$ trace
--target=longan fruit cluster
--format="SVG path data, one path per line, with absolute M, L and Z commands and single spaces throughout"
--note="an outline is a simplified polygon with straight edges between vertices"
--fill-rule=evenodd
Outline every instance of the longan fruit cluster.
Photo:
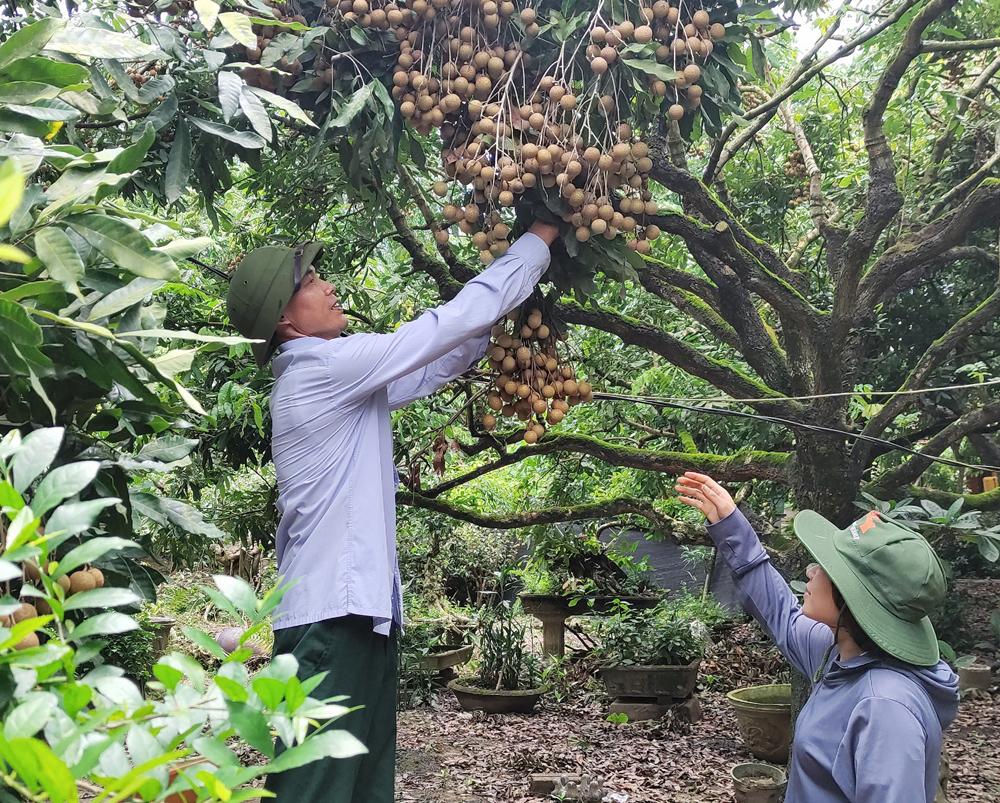
M 88 567 L 73 572 L 68 575 L 62 575 L 54 580 L 63 590 L 67 597 L 83 592 L 103 587 L 105 583 L 104 573 L 96 567 Z M 22 602 L 14 613 L 0 618 L 0 625 L 9 628 L 22 620 L 52 613 L 52 609 L 44 599 L 36 598 L 34 602 Z M 23 576 L 25 582 L 38 583 L 41 578 L 41 571 L 37 563 L 30 560 L 23 563 Z M 14 649 L 26 649 L 39 646 L 38 634 L 28 634 Z
M 546 320 L 541 310 L 527 302 L 495 325 L 491 332 L 492 338 L 486 354 L 493 384 L 485 400 L 489 411 L 482 416 L 481 422 L 484 429 L 490 432 L 496 428 L 499 416 L 518 419 L 526 424 L 522 439 L 529 444 L 536 443 L 545 433 L 547 426 L 560 423 L 572 405 L 592 400 L 594 391 L 587 381 L 578 381 L 573 367 L 559 354 L 557 343 L 562 337 L 554 322 Z

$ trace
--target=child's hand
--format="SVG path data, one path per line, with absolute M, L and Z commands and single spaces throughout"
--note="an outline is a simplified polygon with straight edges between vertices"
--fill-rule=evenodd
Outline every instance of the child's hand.
M 680 495 L 680 501 L 698 509 L 703 513 L 711 524 L 715 524 L 728 516 L 737 508 L 730 494 L 709 476 L 694 472 L 686 472 L 683 476 L 679 477 L 675 488 Z

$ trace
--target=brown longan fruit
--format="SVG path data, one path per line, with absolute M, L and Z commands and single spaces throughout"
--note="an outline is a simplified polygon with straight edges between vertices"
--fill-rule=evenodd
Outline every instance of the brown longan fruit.
M 608 61 L 603 56 L 599 56 L 591 61 L 591 68 L 594 73 L 598 75 L 601 75 L 607 72 L 608 68 Z
M 710 22 L 710 16 L 708 12 L 703 9 L 698 9 L 692 16 L 692 23 L 699 28 L 705 28 L 709 26 Z
M 96 586 L 95 580 L 89 571 L 84 570 L 80 570 L 72 573 L 69 577 L 70 584 L 69 593 L 74 594 L 86 591 L 93 590 Z
M 692 84 L 698 81 L 701 76 L 701 68 L 696 64 L 689 64 L 684 67 L 683 74 L 685 79 Z
M 675 121 L 679 121 L 683 118 L 685 111 L 682 105 L 675 103 L 670 106 L 668 110 L 669 118 Z
M 487 413 L 483 415 L 482 420 L 482 424 L 483 428 L 487 431 L 491 431 L 496 428 L 497 420 L 495 415 Z

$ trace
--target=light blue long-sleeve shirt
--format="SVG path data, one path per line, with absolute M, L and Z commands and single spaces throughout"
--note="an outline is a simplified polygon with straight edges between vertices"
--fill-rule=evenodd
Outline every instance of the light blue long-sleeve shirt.
M 804 676 L 813 678 L 819 669 L 825 670 L 797 719 L 785 803 L 932 803 L 936 795 L 943 731 L 958 713 L 957 675 L 943 661 L 932 667 L 918 667 L 884 656 L 862 655 L 843 661 L 832 647 L 834 635 L 828 626 L 805 616 L 797 600 L 768 557 L 751 525 L 739 510 L 707 529 L 734 575 L 746 609 L 762 624 L 787 660 Z
M 272 626 L 279 629 L 352 614 L 373 617 L 376 632 L 387 634 L 393 623 L 401 624 L 402 605 L 395 536 L 395 486 L 390 411 L 431 393 L 460 374 L 483 355 L 492 324 L 528 297 L 549 264 L 549 249 L 541 238 L 526 233 L 486 270 L 466 284 L 451 301 L 424 314 L 390 334 L 357 334 L 331 340 L 309 337 L 283 343 L 272 364 L 276 380 L 271 394 L 272 454 L 277 476 L 279 520 L 276 538 L 279 577 L 296 583 L 288 590 L 275 613 Z

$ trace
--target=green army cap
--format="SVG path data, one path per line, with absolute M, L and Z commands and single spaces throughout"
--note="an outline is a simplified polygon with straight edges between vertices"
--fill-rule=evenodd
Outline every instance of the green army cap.
M 293 248 L 284 246 L 265 246 L 254 249 L 243 258 L 231 277 L 227 299 L 228 314 L 233 325 L 245 338 L 261 341 L 251 345 L 258 366 L 264 366 L 274 351 L 273 335 L 285 306 L 298 288 L 302 277 L 321 255 L 322 245 L 317 242 L 309 242 Z
M 838 589 L 858 624 L 875 643 L 889 654 L 905 662 L 920 666 L 933 666 L 940 658 L 937 638 L 928 614 L 940 608 L 946 594 L 945 572 L 933 548 L 921 535 L 872 511 L 845 529 L 838 528 L 815 511 L 803 510 L 794 519 L 795 533 Z

